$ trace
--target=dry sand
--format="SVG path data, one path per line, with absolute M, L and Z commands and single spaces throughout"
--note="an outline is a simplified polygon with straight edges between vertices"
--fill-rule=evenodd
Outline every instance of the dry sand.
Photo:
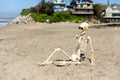
M 45 60 L 51 53 L 55 48 L 60 47 L 70 55 L 74 52 L 75 48 L 75 35 L 80 33 L 79 32 L 77 28 L 80 24 L 70 23 L 60 23 L 46 24 L 40 23 L 42 24 L 36 24 L 16 25 L 11 25 L 4 27 L 0 27 L 0 80 L 120 80 L 120 24 L 101 25 L 97 26 L 90 27 L 87 33 L 91 36 L 95 52 L 95 56 L 96 62 L 95 60 L 96 65 L 95 66 L 91 66 L 89 62 L 84 62 L 80 65 L 71 65 L 63 67 L 58 67 L 54 65 L 39 66 L 38 64 Z M 57 54 L 52 58 L 53 60 L 66 58 L 65 56 L 59 53 L 55 53 Z M 89 54 L 90 49 L 88 48 L 87 56 L 88 55 L 89 56 L 90 52 Z

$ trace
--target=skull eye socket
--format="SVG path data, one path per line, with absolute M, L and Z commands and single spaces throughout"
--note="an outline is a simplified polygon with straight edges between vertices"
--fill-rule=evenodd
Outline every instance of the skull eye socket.
M 83 30 L 83 28 L 81 27 L 79 27 L 77 28 Z

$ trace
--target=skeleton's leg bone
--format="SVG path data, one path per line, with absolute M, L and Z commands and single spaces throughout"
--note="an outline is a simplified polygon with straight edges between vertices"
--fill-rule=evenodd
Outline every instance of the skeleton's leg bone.
M 54 62 L 52 61 L 45 61 L 42 63 L 38 65 L 43 66 L 48 64 L 52 64 Z
M 81 55 L 80 49 L 78 49 L 77 53 L 77 57 L 79 61 L 80 59 L 80 53 Z
M 77 58 L 76 59 L 80 60 L 80 52 L 81 54 L 80 49 L 79 45 L 80 47 L 80 45 L 81 44 L 77 43 L 77 48 L 76 46 L 75 54 L 77 54 Z
M 41 64 L 45 64 L 49 63 L 49 61 L 53 55 L 54 55 L 57 50 L 58 52 L 58 48 L 56 49 L 52 52 L 52 54 Z
M 72 59 L 68 54 L 59 48 L 56 48 L 52 53 L 42 64 L 48 64 L 53 63 L 49 61 L 53 55 L 54 55 L 56 51 L 60 51 L 61 52 L 67 57 L 70 59 Z
M 60 48 L 60 52 L 61 52 L 67 57 L 70 59 L 72 59 L 66 52 L 61 49 Z
M 72 56 L 72 61 L 77 61 L 78 56 L 76 54 L 72 54 L 71 58 Z
M 81 64 L 79 61 L 74 62 L 72 61 L 63 61 L 61 62 L 57 61 L 59 62 L 54 62 L 52 63 L 58 66 L 63 66 L 73 64 L 78 64 L 76 65 Z
M 58 51 L 56 48 L 52 53 L 47 59 L 46 61 L 49 61 L 53 55 L 54 55 L 56 51 Z

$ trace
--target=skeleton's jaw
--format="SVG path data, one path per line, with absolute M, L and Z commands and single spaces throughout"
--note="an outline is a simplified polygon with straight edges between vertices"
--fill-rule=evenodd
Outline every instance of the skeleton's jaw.
M 86 34 L 86 31 L 81 31 L 80 34 L 80 36 L 82 36 Z

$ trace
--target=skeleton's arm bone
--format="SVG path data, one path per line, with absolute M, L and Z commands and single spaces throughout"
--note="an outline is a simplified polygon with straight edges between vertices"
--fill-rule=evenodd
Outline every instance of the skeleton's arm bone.
M 91 62 L 93 65 L 94 61 L 94 54 L 93 50 L 94 52 L 91 39 L 88 35 L 89 43 L 90 41 L 91 53 Z
M 92 42 L 90 36 L 88 36 L 89 42 L 90 42 L 91 52 L 95 51 L 93 49 L 93 47 Z
M 76 35 L 76 41 L 78 41 L 79 37 L 79 35 Z

